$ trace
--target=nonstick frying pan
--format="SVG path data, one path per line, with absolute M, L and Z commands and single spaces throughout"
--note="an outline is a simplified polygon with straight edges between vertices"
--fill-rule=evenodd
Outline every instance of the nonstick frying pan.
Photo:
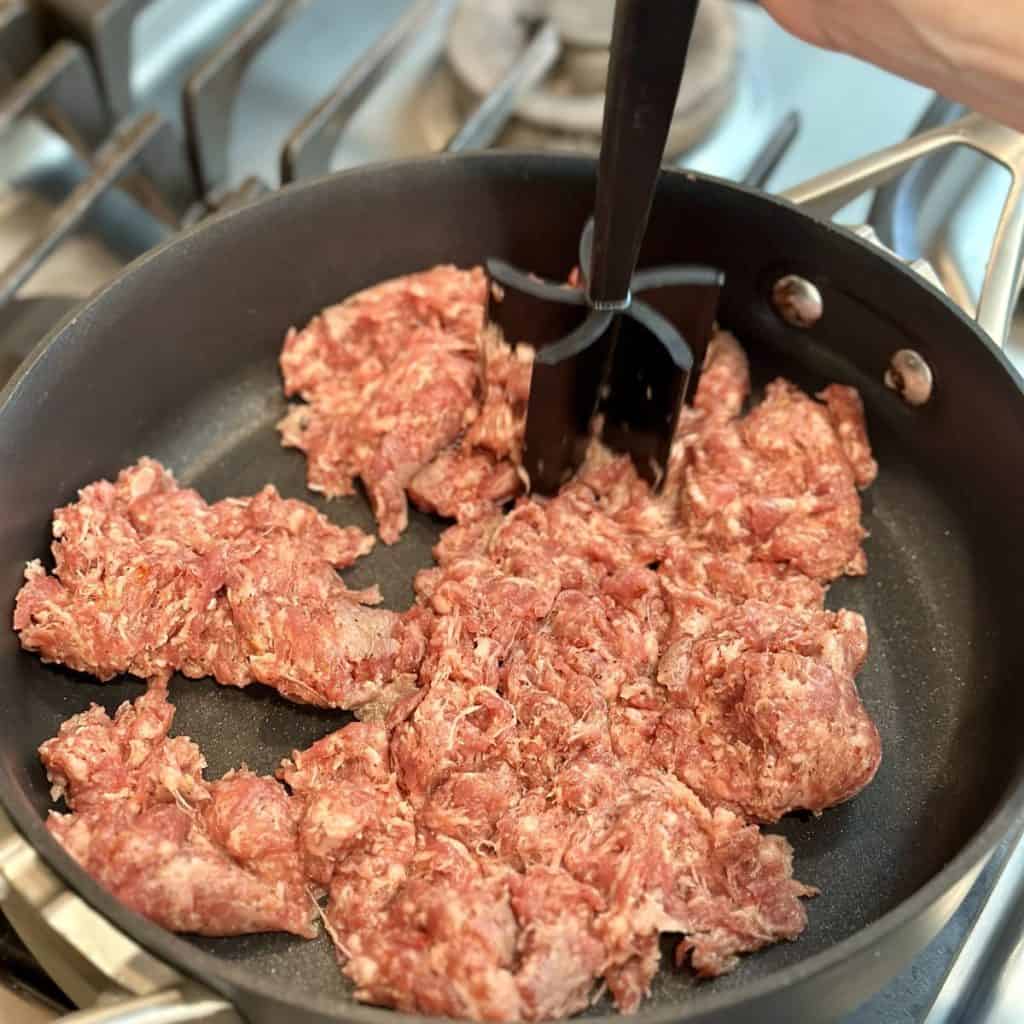
M 883 737 L 885 762 L 866 792 L 817 819 L 792 815 L 778 826 L 795 847 L 796 877 L 822 887 L 803 937 L 745 958 L 735 973 L 707 984 L 666 966 L 637 1021 L 822 1020 L 837 1017 L 878 988 L 934 935 L 953 911 L 994 846 L 1017 823 L 1024 803 L 1022 571 L 1021 512 L 1024 507 L 1024 398 L 1021 380 L 984 330 L 896 258 L 790 203 L 709 178 L 674 172 L 663 174 L 640 263 L 703 261 L 726 271 L 720 320 L 745 342 L 759 382 L 781 373 L 812 389 L 834 379 L 860 388 L 881 472 L 865 499 L 870 574 L 834 585 L 829 604 L 859 609 L 867 618 L 872 648 L 858 685 Z M 326 504 L 305 490 L 303 457 L 280 448 L 273 425 L 283 409 L 276 359 L 285 329 L 363 286 L 447 260 L 467 266 L 496 255 L 553 277 L 572 267 L 579 230 L 593 204 L 594 163 L 575 157 L 489 153 L 374 166 L 290 189 L 184 236 L 136 263 L 46 339 L 0 397 L 0 593 L 10 609 L 26 559 L 46 553 L 51 512 L 84 485 L 149 453 L 210 499 L 251 493 L 270 480 L 285 494 L 313 501 L 335 520 L 373 528 L 368 508 L 359 497 Z M 0 633 L 0 798 L 19 838 L 0 848 L 0 869 L 13 879 L 9 850 L 33 848 L 68 887 L 143 949 L 230 1002 L 248 1021 L 351 1021 L 395 1024 L 395 1013 L 354 1003 L 325 939 L 309 942 L 278 935 L 216 940 L 174 937 L 129 912 L 89 880 L 44 831 L 48 787 L 34 751 L 62 720 L 95 701 L 110 709 L 142 691 L 136 680 L 100 685 L 20 652 L 12 631 Z M 175 680 L 176 730 L 199 741 L 216 775 L 244 761 L 261 771 L 347 720 L 347 714 L 294 706 L 258 685 L 242 691 L 204 681 Z M 798 190 L 795 196 L 828 211 L 926 151 L 963 140 L 1021 168 L 1019 136 L 973 118 Z M 407 535 L 345 574 L 353 586 L 379 581 L 388 606 L 402 608 L 443 524 L 415 513 Z M 1019 274 L 1020 221 L 1013 202 L 1001 227 L 981 313 L 999 337 Z M 934 379 L 929 399 L 916 407 L 883 382 L 895 352 L 915 351 Z M 224 1004 L 166 1007 L 160 1020 L 204 1019 Z M 786 319 L 773 303 L 786 276 L 800 279 Z M 928 382 L 903 373 L 904 393 L 920 399 Z M 588 1015 L 613 1012 L 601 1002 Z

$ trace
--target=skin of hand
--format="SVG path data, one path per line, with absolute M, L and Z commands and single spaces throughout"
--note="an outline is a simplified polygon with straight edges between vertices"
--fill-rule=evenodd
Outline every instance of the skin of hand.
M 780 0 L 761 0 L 761 4 L 785 29 L 812 44 L 863 59 L 925 86 L 1024 132 L 1024 0 Z

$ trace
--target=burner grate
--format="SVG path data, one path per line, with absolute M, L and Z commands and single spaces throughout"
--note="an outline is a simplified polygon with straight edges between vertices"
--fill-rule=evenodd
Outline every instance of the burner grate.
M 281 181 L 286 183 L 323 174 L 328 171 L 332 154 L 354 115 L 401 58 L 409 45 L 434 14 L 436 4 L 431 0 L 416 0 L 400 18 L 356 63 L 340 80 L 332 91 L 298 123 L 286 141 L 281 156 Z
M 85 166 L 86 177 L 72 186 L 45 219 L 38 235 L 25 244 L 0 272 L 0 304 L 14 297 L 51 253 L 79 229 L 111 188 L 125 191 L 164 228 L 174 231 L 212 213 L 237 208 L 266 193 L 275 184 L 253 173 L 236 186 L 230 181 L 229 150 L 232 120 L 247 69 L 264 48 L 293 22 L 309 13 L 314 0 L 262 0 L 234 27 L 206 45 L 181 84 L 181 127 L 133 98 L 134 37 L 140 17 L 153 0 L 40 0 L 36 5 L 14 0 L 0 9 L 0 84 L 8 85 L 0 100 L 0 132 L 33 115 L 63 139 Z M 454 0 L 412 0 L 386 30 L 355 60 L 331 89 L 293 121 L 282 144 L 279 159 L 281 184 L 324 174 L 357 113 L 402 62 L 430 24 L 453 14 Z M 554 70 L 562 51 L 553 25 L 537 25 L 532 41 L 454 129 L 444 148 L 453 151 L 485 147 L 495 142 L 512 118 L 516 104 Z M 439 47 L 434 64 L 444 59 Z
M 78 41 L 87 48 L 93 56 L 100 82 L 112 113 L 118 118 L 126 117 L 133 109 L 131 73 L 133 54 L 133 30 L 136 18 L 153 0 L 42 0 L 42 10 L 48 14 L 53 29 Z
M 0 273 L 0 303 L 11 299 L 53 250 L 76 231 L 104 194 L 117 183 L 129 187 L 144 206 L 172 227 L 186 222 L 197 197 L 193 182 L 169 125 L 156 114 L 139 114 L 115 126 L 86 50 L 75 42 L 60 39 L 48 47 L 45 24 L 35 9 L 16 1 L 5 6 L 0 23 L 0 66 L 9 86 L 0 101 L 0 131 L 7 131 L 20 119 L 35 114 L 64 137 L 88 167 L 88 177 L 73 189 L 45 220 L 40 233 L 29 241 Z
M 228 142 L 234 105 L 246 68 L 268 41 L 287 23 L 309 5 L 310 0 L 265 0 L 251 16 L 216 48 L 186 82 L 183 97 L 184 112 L 189 151 L 197 181 L 204 192 L 211 193 L 224 186 L 228 173 Z

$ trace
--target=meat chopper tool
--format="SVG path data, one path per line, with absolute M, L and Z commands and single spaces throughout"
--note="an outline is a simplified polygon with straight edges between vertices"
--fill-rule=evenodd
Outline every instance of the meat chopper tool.
M 657 486 L 663 479 L 679 414 L 696 359 L 702 359 L 712 328 L 725 275 L 713 268 L 699 265 L 668 265 L 635 272 L 679 89 L 698 0 L 618 0 L 615 11 L 599 163 L 594 217 L 583 230 L 580 243 L 581 288 L 545 280 L 493 259 L 486 264 L 490 282 L 488 315 L 511 344 L 526 340 L 537 346 L 526 421 L 523 463 L 532 490 L 550 494 L 566 482 L 584 458 L 596 411 L 601 414 L 601 439 L 612 448 L 630 454 L 640 474 Z

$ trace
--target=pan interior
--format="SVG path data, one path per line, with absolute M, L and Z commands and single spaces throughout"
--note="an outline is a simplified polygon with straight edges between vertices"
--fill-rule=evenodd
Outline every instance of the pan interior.
M 1021 666 L 1019 628 L 1011 625 L 1021 571 L 1005 526 L 1022 474 L 1008 484 L 1002 506 L 991 483 L 996 451 L 938 436 L 941 411 L 915 419 L 877 380 L 870 350 L 904 328 L 863 308 L 832 330 L 854 340 L 874 330 L 864 351 L 839 351 L 828 336 L 812 342 L 786 334 L 758 315 L 758 273 L 772 261 L 735 249 L 724 318 L 746 344 L 759 385 L 780 373 L 815 391 L 833 378 L 862 388 L 880 475 L 864 500 L 869 576 L 834 584 L 828 604 L 859 610 L 867 620 L 871 647 L 858 686 L 882 734 L 884 760 L 876 780 L 860 797 L 819 817 L 791 815 L 778 826 L 795 848 L 795 876 L 823 891 L 809 906 L 810 926 L 800 939 L 745 958 L 736 973 L 699 988 L 723 992 L 792 965 L 850 936 L 905 900 L 946 865 L 1006 796 L 1019 772 L 1020 689 L 1009 668 Z M 10 608 L 25 558 L 44 555 L 51 508 L 73 498 L 75 488 L 145 454 L 157 457 L 210 500 L 252 493 L 268 482 L 319 507 L 335 522 L 373 529 L 372 516 L 362 496 L 326 502 L 306 490 L 302 454 L 280 448 L 274 425 L 285 408 L 275 359 L 285 328 L 371 281 L 448 259 L 467 265 L 497 250 L 529 265 L 539 246 L 511 228 L 513 209 L 499 219 L 511 236 L 469 240 L 458 231 L 446 246 L 436 216 L 421 215 L 415 230 L 434 239 L 371 257 L 347 272 L 337 217 L 356 219 L 356 208 L 332 212 L 334 231 L 319 238 L 318 259 L 306 259 L 301 273 L 283 268 L 276 291 L 270 285 L 282 254 L 303 241 L 280 215 L 275 224 L 257 225 L 255 215 L 218 226 L 224 237 L 243 247 L 247 230 L 255 282 L 219 266 L 209 231 L 179 249 L 176 262 L 139 269 L 120 293 L 71 326 L 12 392 L 0 413 L 0 544 L 2 597 Z M 269 773 L 281 758 L 350 720 L 347 714 L 292 705 L 259 685 L 242 691 L 204 681 L 174 680 L 175 733 L 192 735 L 207 756 L 211 778 L 241 763 Z M 140 683 L 124 680 L 102 685 L 24 654 L 8 629 L 0 637 L 3 785 L 17 787 L 42 816 L 49 805 L 44 775 L 33 750 L 69 716 L 96 702 L 110 709 L 142 692 Z M 340 1001 L 351 997 L 325 938 L 310 942 L 276 935 L 188 940 L 210 953 L 253 969 L 298 1000 L 312 991 Z M 379 582 L 388 608 L 406 608 L 415 571 L 431 563 L 430 549 L 444 524 L 413 511 L 409 530 L 396 546 L 381 546 L 343 575 L 353 586 Z M 667 1005 L 693 985 L 687 973 L 666 967 L 656 981 L 652 1002 Z M 400 237 L 371 189 L 366 203 L 384 238 Z M 550 263 L 572 259 L 568 231 L 543 252 Z M 581 211 L 589 200 L 589 179 L 578 174 L 561 185 L 575 187 Z M 484 218 L 489 191 L 480 187 L 462 196 Z M 293 217 L 309 217 L 309 193 L 299 192 Z M 18 396 L 19 387 L 39 396 L 31 409 Z M 537 185 L 532 208 L 552 199 Z M 655 244 L 672 252 L 669 232 Z M 75 388 L 65 378 L 77 369 L 82 374 Z M 204 288 L 193 282 L 205 270 L 210 276 Z M 710 205 L 721 186 L 706 185 Z

